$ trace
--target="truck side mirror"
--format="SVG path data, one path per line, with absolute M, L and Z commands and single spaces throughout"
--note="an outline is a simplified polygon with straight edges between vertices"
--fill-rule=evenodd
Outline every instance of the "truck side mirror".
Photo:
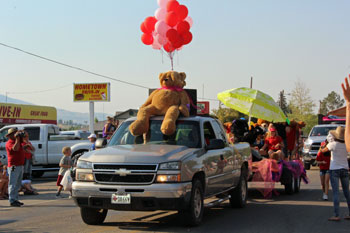
M 225 144 L 223 140 L 221 139 L 211 139 L 209 145 L 208 145 L 205 147 L 207 151 L 208 150 L 221 149 L 225 148 Z
M 107 143 L 107 139 L 105 138 L 98 138 L 95 143 L 95 148 L 97 149 L 101 149 L 105 147 L 106 147 Z

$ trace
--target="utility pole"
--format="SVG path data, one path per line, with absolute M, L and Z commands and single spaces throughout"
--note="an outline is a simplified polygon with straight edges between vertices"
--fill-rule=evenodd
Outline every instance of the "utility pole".
M 253 77 L 251 76 L 250 84 L 250 88 L 252 88 L 253 84 Z
M 7 102 L 7 98 L 8 92 L 5 92 L 5 97 L 6 95 L 5 102 L 6 104 Z

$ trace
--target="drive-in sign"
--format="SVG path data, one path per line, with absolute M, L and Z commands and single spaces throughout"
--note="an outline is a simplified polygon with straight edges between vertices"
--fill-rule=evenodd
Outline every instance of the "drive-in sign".
M 21 124 L 42 123 L 46 123 L 57 124 L 57 112 L 56 108 L 52 107 L 41 106 L 31 105 L 22 105 L 14 104 L 0 103 L 0 124 Z

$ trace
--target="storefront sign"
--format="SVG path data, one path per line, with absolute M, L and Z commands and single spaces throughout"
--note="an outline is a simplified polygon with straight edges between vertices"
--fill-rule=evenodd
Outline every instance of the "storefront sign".
M 88 83 L 80 84 L 74 83 L 73 88 L 73 98 L 75 102 L 109 102 L 110 100 L 110 83 Z
M 0 124 L 21 124 L 42 123 L 57 124 L 57 112 L 56 108 L 52 107 L 41 106 L 29 105 L 22 105 L 14 104 L 0 103 Z

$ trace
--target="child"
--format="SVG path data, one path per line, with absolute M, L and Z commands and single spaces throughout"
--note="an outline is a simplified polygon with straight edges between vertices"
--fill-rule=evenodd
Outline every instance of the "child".
M 57 181 L 56 185 L 58 186 L 58 191 L 57 189 L 56 197 L 60 197 L 60 194 L 62 190 L 63 186 L 60 184 L 65 173 L 67 171 L 72 167 L 71 152 L 71 148 L 69 147 L 63 147 L 62 152 L 64 156 L 61 159 L 59 164 L 60 168 L 58 175 Z M 72 195 L 71 191 L 70 192 Z
M 7 166 L 2 164 L 0 161 L 0 200 L 3 200 L 8 199 L 8 185 L 9 179 L 7 173 Z
M 320 168 L 320 176 L 321 184 L 323 192 L 323 200 L 328 200 L 328 194 L 330 177 L 330 173 L 329 169 L 330 165 L 330 159 L 331 157 L 330 152 L 325 152 L 324 154 L 321 150 L 325 148 L 327 146 L 328 142 L 326 139 L 325 141 L 321 143 L 321 146 L 318 152 L 316 160 Z

